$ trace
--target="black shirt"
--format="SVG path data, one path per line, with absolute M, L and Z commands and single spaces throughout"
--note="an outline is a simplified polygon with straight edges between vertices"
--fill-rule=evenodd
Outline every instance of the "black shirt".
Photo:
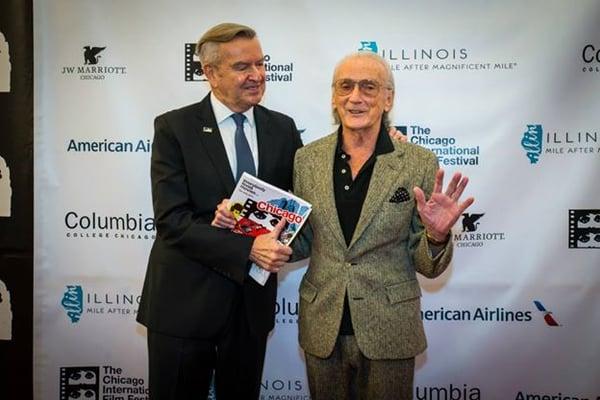
M 333 167 L 333 176 L 335 201 L 338 217 L 347 246 L 350 244 L 367 194 L 371 178 L 378 155 L 389 153 L 395 150 L 386 129 L 382 124 L 373 153 L 360 170 L 353 181 L 349 162 L 350 156 L 343 151 L 342 126 L 338 130 L 338 138 Z M 339 335 L 350 335 L 354 334 L 348 301 L 348 296 L 346 292 L 343 313 Z

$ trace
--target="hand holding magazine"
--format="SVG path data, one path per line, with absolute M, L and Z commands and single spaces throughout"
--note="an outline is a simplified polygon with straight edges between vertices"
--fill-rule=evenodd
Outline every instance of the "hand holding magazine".
M 311 204 L 292 194 L 263 181 L 245 172 L 239 180 L 230 199 L 229 207 L 237 223 L 231 231 L 248 236 L 255 237 L 272 231 L 282 218 L 286 220 L 286 224 L 278 240 L 285 245 L 289 245 L 308 218 L 312 208 Z M 249 275 L 263 286 L 271 273 L 252 263 Z

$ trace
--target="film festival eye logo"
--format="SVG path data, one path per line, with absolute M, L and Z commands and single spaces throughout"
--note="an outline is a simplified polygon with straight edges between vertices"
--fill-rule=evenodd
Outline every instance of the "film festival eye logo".
M 81 285 L 67 285 L 66 290 L 63 296 L 61 303 L 65 311 L 71 322 L 74 324 L 79 322 L 81 318 L 83 311 L 84 306 L 83 297 L 83 291 Z
M 527 130 L 523 134 L 521 144 L 526 153 L 526 155 L 529 160 L 531 164 L 537 164 L 542 153 L 543 141 L 543 130 L 542 125 L 538 124 L 531 124 L 527 126 Z
M 12 315 L 10 297 L 10 293 L 7 288 L 3 281 L 0 280 L 0 340 L 12 340 Z
M 100 381 L 99 374 L 99 367 L 61 367 L 60 372 L 60 400 L 100 400 L 99 385 Z
M 4 159 L 0 155 L 0 217 L 11 217 L 11 201 L 12 193 L 10 175 L 10 170 L 7 164 Z
M 378 53 L 378 47 L 377 42 L 373 41 L 361 41 L 360 44 L 358 51 L 370 51 L 374 53 Z
M 540 301 L 534 299 L 534 303 L 537 309 L 542 313 L 544 313 L 544 319 L 547 325 L 550 326 L 561 326 L 556 320 L 553 316 L 551 311 L 548 311 Z
M 11 65 L 10 60 L 9 45 L 4 36 L 2 32 L 0 32 L 0 93 L 5 92 L 10 92 Z
M 569 248 L 584 248 L 589 249 L 593 248 L 600 249 L 600 210 L 596 209 L 573 209 L 569 211 Z
M 185 81 L 207 81 L 203 71 L 199 57 L 195 53 L 196 43 L 185 43 Z

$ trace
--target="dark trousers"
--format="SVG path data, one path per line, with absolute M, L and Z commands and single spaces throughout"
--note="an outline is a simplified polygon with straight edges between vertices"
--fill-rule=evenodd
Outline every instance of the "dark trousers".
M 170 400 L 207 399 L 210 383 L 214 374 L 216 394 L 218 400 L 238 399 L 258 399 L 263 368 L 267 337 L 257 337 L 250 332 L 243 303 L 240 299 L 236 304 L 225 328 L 217 337 L 208 339 L 179 338 L 148 330 L 149 381 L 150 400 Z

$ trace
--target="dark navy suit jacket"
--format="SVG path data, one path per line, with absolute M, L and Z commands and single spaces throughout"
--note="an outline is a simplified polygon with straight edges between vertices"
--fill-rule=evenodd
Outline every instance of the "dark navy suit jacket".
M 200 102 L 160 115 L 155 120 L 155 134 L 152 147 L 151 174 L 153 203 L 157 235 L 150 254 L 137 320 L 151 330 L 173 336 L 189 338 L 211 338 L 223 328 L 229 316 L 235 297 L 242 294 L 250 327 L 255 334 L 265 335 L 273 328 L 277 285 L 276 277 L 273 273 L 264 287 L 248 277 L 249 263 L 248 259 L 253 239 L 210 226 L 217 204 L 224 198 L 230 197 L 235 185 L 234 178 L 212 109 L 209 95 Z M 291 189 L 293 161 L 296 150 L 302 145 L 296 126 L 291 118 L 258 105 L 254 109 L 258 143 L 259 164 L 258 177 L 285 190 Z

